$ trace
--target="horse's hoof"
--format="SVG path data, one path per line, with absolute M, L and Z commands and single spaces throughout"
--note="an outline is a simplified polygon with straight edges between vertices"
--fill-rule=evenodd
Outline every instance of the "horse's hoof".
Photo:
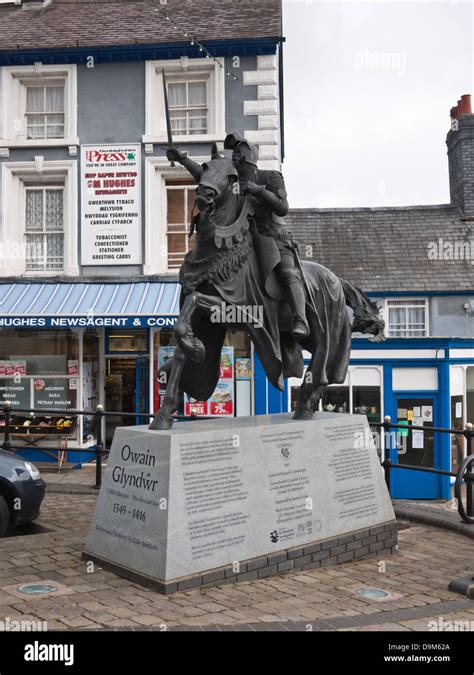
M 204 344 L 197 337 L 193 336 L 194 337 L 178 337 L 177 339 L 179 346 L 186 356 L 188 358 L 192 361 L 196 363 L 201 363 L 205 360 L 206 352 Z
M 168 430 L 172 428 L 174 420 L 173 416 L 160 412 L 158 412 L 149 426 L 149 430 Z
M 305 408 L 297 408 L 294 413 L 293 418 L 295 420 L 312 420 L 314 412 L 310 410 Z

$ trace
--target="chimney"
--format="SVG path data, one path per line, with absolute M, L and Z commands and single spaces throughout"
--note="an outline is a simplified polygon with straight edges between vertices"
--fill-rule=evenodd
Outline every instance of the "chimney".
M 451 109 L 451 129 L 448 133 L 446 140 L 448 151 L 450 190 L 451 203 L 459 207 L 466 218 L 474 219 L 474 117 L 471 106 L 471 96 L 465 93 L 458 101 L 456 106 Z

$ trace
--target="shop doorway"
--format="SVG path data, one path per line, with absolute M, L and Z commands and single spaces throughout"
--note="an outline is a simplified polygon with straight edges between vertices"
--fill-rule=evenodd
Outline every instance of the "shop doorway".
M 403 429 L 393 430 L 391 437 L 391 461 L 397 463 L 423 467 L 440 469 L 439 440 L 436 434 L 426 431 L 408 432 L 410 426 L 422 426 L 427 429 L 438 426 L 438 404 L 437 395 L 432 394 L 426 395 L 400 394 L 395 397 L 395 403 L 396 409 L 393 418 L 397 420 L 397 424 L 401 424 L 407 427 L 407 431 Z M 436 499 L 442 496 L 440 475 L 412 470 L 394 469 L 391 473 L 391 490 L 393 498 L 406 499 Z
M 140 424 L 145 424 L 147 420 L 138 416 L 137 413 L 149 413 L 149 362 L 147 357 L 114 356 L 106 358 L 105 399 L 105 409 L 110 412 L 123 412 L 128 414 L 106 418 L 106 443 L 110 446 L 116 426 L 130 426 Z

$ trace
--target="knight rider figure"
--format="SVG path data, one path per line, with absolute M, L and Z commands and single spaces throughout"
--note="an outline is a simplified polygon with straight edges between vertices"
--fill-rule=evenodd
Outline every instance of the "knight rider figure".
M 274 269 L 292 310 L 292 325 L 290 333 L 293 338 L 300 340 L 308 336 L 309 328 L 305 315 L 305 299 L 303 283 L 295 267 L 295 253 L 292 242 L 283 220 L 289 209 L 283 176 L 280 172 L 271 170 L 261 170 L 257 168 L 257 149 L 240 134 L 232 133 L 227 136 L 224 143 L 224 148 L 233 150 L 232 159 L 238 172 L 241 194 L 251 194 L 256 202 L 255 220 L 259 233 L 264 236 L 273 237 L 279 250 L 280 262 Z M 184 166 L 198 183 L 202 174 L 202 166 L 188 158 L 186 154 L 172 148 L 167 151 L 167 158 L 178 162 Z

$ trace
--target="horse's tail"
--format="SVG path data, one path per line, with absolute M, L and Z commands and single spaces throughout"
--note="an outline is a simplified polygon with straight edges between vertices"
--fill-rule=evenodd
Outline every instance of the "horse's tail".
M 385 323 L 380 315 L 380 309 L 375 301 L 373 301 L 360 289 L 351 284 L 344 279 L 340 279 L 347 304 L 354 312 L 352 332 L 359 332 L 369 334 L 373 336 L 369 341 L 378 342 L 385 340 L 384 330 L 385 328 Z

